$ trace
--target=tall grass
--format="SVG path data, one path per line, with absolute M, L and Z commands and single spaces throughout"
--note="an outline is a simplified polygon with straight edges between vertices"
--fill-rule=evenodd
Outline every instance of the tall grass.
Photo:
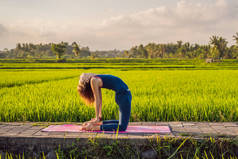
M 40 83 L 53 80 L 57 80 L 70 78 L 78 76 L 77 72 L 79 71 L 75 70 L 43 70 L 17 70 L 11 69 L 13 70 L 1 70 L 0 73 L 1 74 L 0 79 L 0 89 L 4 87 L 8 87 L 19 86 L 26 84 Z
M 238 121 L 238 70 L 170 70 L 136 70 L 124 71 L 108 69 L 109 70 L 97 69 L 95 70 L 82 70 L 54 71 L 54 73 L 48 70 L 43 71 L 28 71 L 29 75 L 33 72 L 34 76 L 28 76 L 27 80 L 24 79 L 24 73 L 20 72 L 15 72 L 11 75 L 6 71 L 1 71 L 2 76 L 0 82 L 1 84 L 6 74 L 9 78 L 14 77 L 15 81 L 19 81 L 24 84 L 14 87 L 2 87 L 0 90 L 0 121 L 85 121 L 94 117 L 94 108 L 86 106 L 80 99 L 77 93 L 76 88 L 78 81 L 78 76 L 83 72 L 90 72 L 106 74 L 112 74 L 120 77 L 127 83 L 132 93 L 132 106 L 131 121 Z M 114 119 L 118 118 L 118 107 L 115 102 L 115 94 L 113 91 L 102 89 L 103 99 L 103 106 L 102 111 L 104 119 Z M 38 77 L 37 79 L 53 79 L 46 82 L 36 83 L 29 83 L 29 81 L 37 80 L 33 77 Z M 52 80 L 66 76 L 73 76 L 69 79 Z

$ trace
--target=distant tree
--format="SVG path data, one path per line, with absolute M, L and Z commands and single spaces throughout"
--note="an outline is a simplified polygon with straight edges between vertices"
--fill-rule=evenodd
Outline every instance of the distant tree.
M 178 41 L 177 42 L 178 48 L 181 48 L 182 47 L 182 43 L 184 43 L 180 40 Z
M 17 43 L 16 45 L 16 49 L 19 50 L 22 48 L 20 43 Z
M 1 52 L 0 50 L 0 58 L 6 58 L 7 57 L 7 53 L 5 52 Z
M 141 56 L 143 58 L 148 58 L 148 53 L 146 49 L 144 48 L 142 44 L 140 46 L 139 44 L 138 50 L 139 56 Z
M 156 56 L 162 58 L 163 58 L 165 54 L 165 49 L 166 51 L 165 47 L 167 47 L 163 44 L 160 44 L 158 50 L 159 48 L 159 56 Z
M 73 42 L 72 45 L 73 49 L 72 51 L 76 57 L 77 56 L 80 54 L 80 49 L 77 43 L 75 42 Z
M 188 42 L 184 43 L 184 47 L 186 51 L 189 51 L 190 49 L 190 44 L 191 43 Z
M 238 44 L 238 32 L 234 35 L 233 34 L 234 41 L 235 39 L 237 46 Z
M 175 43 L 169 43 L 165 44 L 157 43 L 149 43 L 145 46 L 141 45 L 137 46 L 133 46 L 130 50 L 122 51 L 114 49 L 115 50 L 110 50 L 96 51 L 92 54 L 88 47 L 81 47 L 74 41 L 70 46 L 67 42 L 63 42 L 56 44 L 49 43 L 47 44 L 17 43 L 16 48 L 8 50 L 7 49 L 0 51 L 1 57 L 10 58 L 51 58 L 56 55 L 56 58 L 59 59 L 64 55 L 68 58 L 72 58 L 75 56 L 86 57 L 90 56 L 94 58 L 112 58 L 117 57 L 140 58 L 174 58 L 178 57 L 183 58 L 198 58 L 202 59 L 207 58 L 238 58 L 238 31 L 233 37 L 236 43 L 236 44 L 229 47 L 227 46 L 228 42 L 223 37 L 215 36 L 210 37 L 209 45 L 190 44 L 189 42 L 178 41 Z
M 146 45 L 145 48 L 147 51 L 149 59 L 150 58 L 154 58 L 160 55 L 160 50 L 159 45 L 158 45 L 154 43 L 150 43 Z
M 214 46 L 216 46 L 217 50 L 218 48 L 219 54 L 219 58 L 223 58 L 227 49 L 227 46 L 228 42 L 224 38 L 216 36 L 212 36 L 210 39 L 210 44 Z
M 124 56 L 128 58 L 129 56 L 129 51 L 125 50 L 123 54 Z
M 80 50 L 80 56 L 82 57 L 86 57 L 91 56 L 91 54 L 90 50 L 88 46 L 84 47 L 83 46 Z
M 214 46 L 210 48 L 210 58 L 216 59 L 219 58 L 219 49 L 218 51 L 217 46 Z
M 180 58 L 183 58 L 185 55 L 185 48 L 182 41 L 180 39 L 178 42 L 177 40 L 177 45 L 176 56 Z
M 234 45 L 232 45 L 229 49 L 229 53 L 231 54 L 231 58 L 235 58 L 238 59 L 238 46 Z
M 129 51 L 129 58 L 135 58 L 139 56 L 138 49 L 137 51 L 137 46 L 132 47 Z
M 205 58 L 209 57 L 211 46 L 209 45 L 201 45 L 201 47 L 200 45 L 198 49 L 200 52 L 199 57 L 201 58 Z
M 56 56 L 57 61 L 59 58 L 60 60 L 65 51 L 66 47 L 65 43 L 64 42 L 60 42 L 62 43 L 56 44 L 52 43 L 51 45 L 51 49 L 53 53 L 54 52 Z
M 150 43 L 146 45 L 145 48 L 147 50 L 148 56 L 149 58 L 153 58 L 154 49 L 156 44 L 154 43 Z
M 177 48 L 177 45 L 172 43 L 168 43 L 170 44 L 166 44 L 165 47 L 165 53 L 166 53 L 168 57 L 174 56 L 176 52 Z

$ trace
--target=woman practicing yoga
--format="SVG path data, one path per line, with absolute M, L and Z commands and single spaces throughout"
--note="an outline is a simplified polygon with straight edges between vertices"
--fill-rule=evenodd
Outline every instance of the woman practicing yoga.
M 129 90 L 127 85 L 119 78 L 115 76 L 111 75 L 99 75 L 91 73 L 83 73 L 80 77 L 79 84 L 77 88 L 78 92 L 81 97 L 86 103 L 87 104 L 94 103 L 95 107 L 95 109 L 96 117 L 87 122 L 83 123 L 82 130 L 94 130 L 113 131 L 119 129 L 119 131 L 125 131 L 127 128 L 129 121 L 131 110 L 131 100 L 132 98 L 130 90 Z M 101 88 L 105 88 L 113 90 L 116 92 L 116 102 L 119 106 L 119 120 L 107 120 L 101 121 L 102 99 Z

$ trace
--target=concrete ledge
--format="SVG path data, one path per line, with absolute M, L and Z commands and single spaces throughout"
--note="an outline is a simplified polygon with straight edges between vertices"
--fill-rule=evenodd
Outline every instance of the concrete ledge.
M 53 149 L 56 149 L 60 144 L 62 148 L 66 148 L 72 144 L 76 144 L 79 146 L 85 145 L 92 141 L 96 140 L 102 143 L 111 143 L 116 140 L 136 145 L 147 144 L 152 140 L 156 140 L 159 138 L 182 138 L 190 136 L 195 139 L 201 140 L 208 137 L 219 138 L 237 138 L 238 134 L 238 122 L 221 122 L 217 123 L 199 122 L 133 122 L 129 125 L 168 125 L 171 129 L 171 133 L 167 134 L 117 134 L 87 133 L 77 133 L 55 132 L 42 132 L 41 130 L 49 125 L 58 124 L 67 124 L 58 122 L 57 123 L 31 122 L 11 122 L 13 123 L 0 122 L 0 150 L 5 150 L 16 151 L 20 150 L 27 151 L 49 151 Z M 72 123 L 75 124 L 82 124 L 80 123 Z

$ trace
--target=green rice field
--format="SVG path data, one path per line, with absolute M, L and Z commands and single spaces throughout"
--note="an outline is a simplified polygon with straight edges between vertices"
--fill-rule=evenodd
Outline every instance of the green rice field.
M 144 65 L 148 64 L 138 62 L 134 66 L 130 63 L 111 63 L 103 65 L 102 63 L 65 63 L 61 64 L 57 63 L 7 63 L 1 62 L 0 67 L 0 121 L 75 121 L 82 122 L 90 119 L 94 117 L 94 107 L 87 106 L 80 100 L 76 89 L 78 82 L 79 75 L 84 72 L 92 72 L 98 74 L 111 74 L 119 77 L 125 81 L 129 87 L 132 93 L 132 104 L 131 121 L 238 121 L 238 75 L 237 64 L 227 62 L 227 64 L 212 64 L 213 69 L 209 65 L 203 64 L 198 65 L 189 63 L 163 64 L 153 63 L 154 67 L 145 68 Z M 118 107 L 115 101 L 115 94 L 113 91 L 102 89 L 103 98 L 102 115 L 104 120 L 118 118 Z M 70 68 L 58 69 L 65 65 L 76 68 Z M 172 65 L 183 65 L 179 67 L 172 67 Z M 32 69 L 32 65 L 38 67 Z M 83 66 L 78 69 L 78 65 Z M 161 70 L 161 65 L 165 68 Z M 200 69 L 192 69 L 193 67 Z M 90 65 L 90 68 L 86 67 Z

